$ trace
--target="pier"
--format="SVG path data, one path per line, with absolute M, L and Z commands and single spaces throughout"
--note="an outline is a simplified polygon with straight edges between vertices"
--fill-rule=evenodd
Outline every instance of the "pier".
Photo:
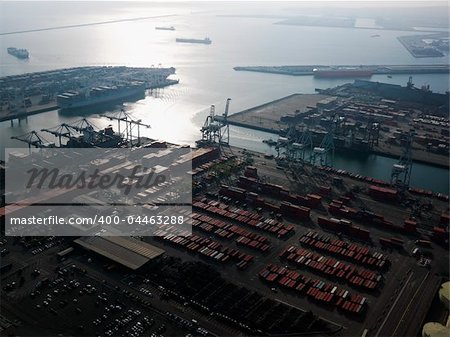
M 247 71 L 285 75 L 294 76 L 310 76 L 314 75 L 314 69 L 337 70 L 350 70 L 365 71 L 370 72 L 368 76 L 385 74 L 386 75 L 405 74 L 409 75 L 418 74 L 446 74 L 450 73 L 450 65 L 446 64 L 437 64 L 435 65 L 337 65 L 333 66 L 325 65 L 296 65 L 266 66 L 237 66 L 232 69 L 239 71 Z M 352 78 L 352 74 L 347 74 L 342 77 Z

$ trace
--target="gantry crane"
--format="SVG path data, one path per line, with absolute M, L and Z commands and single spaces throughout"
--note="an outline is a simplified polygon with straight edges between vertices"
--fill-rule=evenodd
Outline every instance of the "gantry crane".
M 11 139 L 13 139 L 21 141 L 27 143 L 29 148 L 33 146 L 37 148 L 51 148 L 55 147 L 55 143 L 49 142 L 35 131 L 34 130 L 30 132 L 23 135 L 17 136 L 12 136 Z
M 74 133 L 74 131 L 68 124 L 64 123 L 52 129 L 41 129 L 41 131 L 49 133 L 53 135 L 58 138 L 59 142 L 59 147 L 63 147 L 62 141 L 62 137 L 64 137 L 70 139 L 75 138 L 79 136 L 78 133 Z
M 147 128 L 151 128 L 151 126 L 147 124 L 142 123 L 142 119 L 134 120 L 129 114 L 124 111 L 126 110 L 121 109 L 120 113 L 116 114 L 100 114 L 101 117 L 109 118 L 107 119 L 112 120 L 116 120 L 118 124 L 118 130 L 119 134 L 123 134 L 121 132 L 122 128 L 121 127 L 121 123 L 125 124 L 124 138 L 127 140 L 127 145 L 131 147 L 133 146 L 133 128 L 137 126 L 137 145 L 140 145 L 141 141 L 140 132 L 140 127 L 143 126 Z
M 335 148 L 334 143 L 334 134 L 336 126 L 338 122 L 337 116 L 334 116 L 330 125 L 319 147 L 314 147 L 311 153 L 310 157 L 310 161 L 312 165 L 328 166 L 333 167 L 334 152 Z
M 232 98 L 228 98 L 226 102 L 224 113 L 221 118 L 216 119 L 222 124 L 221 131 L 220 143 L 223 145 L 229 145 L 229 127 L 228 120 L 229 106 Z
M 109 142 L 113 141 L 112 144 L 117 144 L 121 141 L 114 142 L 114 139 L 118 139 L 113 134 L 106 131 L 98 131 L 98 128 L 88 120 L 84 118 L 72 124 L 63 123 L 54 128 L 48 129 L 42 129 L 41 131 L 50 133 L 59 139 L 59 147 L 63 147 L 68 145 L 71 147 L 102 147 Z M 62 144 L 62 139 L 63 137 L 69 140 L 67 144 Z
M 298 142 L 291 145 L 296 149 L 297 159 L 301 159 L 299 160 L 305 161 L 306 156 L 306 152 L 307 152 L 311 154 L 312 153 L 313 145 L 311 133 L 309 125 L 305 125 L 303 129 L 303 131 Z
M 409 187 L 412 168 L 413 163 L 412 158 L 412 149 L 413 133 L 408 131 L 403 149 L 403 151 L 397 163 L 393 165 L 391 173 L 391 185 L 401 190 L 405 190 Z
M 203 127 L 201 128 L 202 138 L 199 142 L 200 144 L 211 145 L 218 145 L 220 148 L 224 145 L 229 145 L 229 126 L 228 119 L 229 107 L 231 99 L 232 98 L 228 98 L 226 104 L 224 112 L 222 116 L 217 116 L 215 113 L 215 105 L 211 105 L 209 114 L 206 118 Z
M 211 105 L 209 114 L 206 118 L 203 126 L 201 129 L 202 134 L 202 138 L 201 141 L 206 144 L 217 144 L 219 139 L 220 139 L 220 125 L 219 123 L 215 121 L 215 105 Z
M 380 126 L 378 122 L 374 122 L 373 120 L 369 120 L 367 125 L 365 138 L 367 139 L 369 149 L 373 149 L 374 145 L 378 146 L 379 142 L 379 138 Z
M 412 76 L 409 76 L 409 78 L 407 84 L 407 88 L 412 89 L 414 88 L 414 83 L 412 81 Z

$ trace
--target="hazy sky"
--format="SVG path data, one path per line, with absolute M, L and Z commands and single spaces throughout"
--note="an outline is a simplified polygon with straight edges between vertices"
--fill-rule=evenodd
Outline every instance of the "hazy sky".
M 299 4 L 315 5 L 319 3 L 323 5 L 329 3 L 338 4 L 348 6 L 357 6 L 361 4 L 373 6 L 414 6 L 412 7 L 421 6 L 448 6 L 448 1 L 418 1 L 404 0 L 388 1 L 360 0 L 356 1 L 340 0 L 284 0 L 277 1 L 271 0 L 248 0 L 244 1 L 238 0 L 229 0 L 225 1 L 221 0 L 178 0 L 174 1 L 162 0 L 135 0 L 131 1 L 123 0 L 92 0 L 88 1 L 84 0 L 48 0 L 47 2 L 106 2 L 110 1 L 129 2 L 149 2 L 147 3 L 158 2 L 172 3 L 181 2 L 290 2 Z M 44 2 L 40 0 L 23 0 L 19 2 Z M 18 2 L 14 0 L 0 0 L 0 2 Z

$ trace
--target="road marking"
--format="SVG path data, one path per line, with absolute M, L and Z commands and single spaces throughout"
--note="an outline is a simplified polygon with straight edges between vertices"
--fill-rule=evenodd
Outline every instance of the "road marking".
M 380 333 L 388 319 L 391 313 L 401 296 L 409 281 L 414 273 L 412 271 L 407 280 L 404 284 L 396 299 L 390 309 L 382 323 L 375 336 L 376 337 L 378 337 Z
M 429 276 L 429 272 L 428 272 L 417 289 L 410 301 L 398 323 L 393 333 L 392 332 L 392 336 L 395 336 L 396 331 L 397 333 L 398 328 L 402 322 L 404 317 L 408 311 L 411 305 L 411 304 L 419 291 L 422 287 L 423 284 L 428 277 Z

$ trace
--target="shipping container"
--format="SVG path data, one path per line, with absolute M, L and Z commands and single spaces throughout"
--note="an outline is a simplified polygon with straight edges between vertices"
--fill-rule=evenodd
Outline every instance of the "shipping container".
M 450 223 L 450 214 L 446 213 L 442 213 L 440 217 L 440 224 L 445 225 L 449 225 Z
M 244 176 L 248 177 L 257 178 L 258 176 L 257 172 L 257 168 L 253 166 L 248 166 L 245 168 L 244 175 Z
M 302 219 L 308 219 L 310 216 L 310 208 L 302 206 L 297 206 L 285 201 L 283 201 L 280 205 L 280 210 L 282 214 L 288 216 L 297 218 Z
M 415 243 L 417 245 L 425 247 L 431 247 L 431 241 L 427 240 L 416 240 Z
M 388 201 L 396 201 L 398 197 L 398 193 L 396 190 L 384 187 L 380 187 L 375 185 L 371 185 L 369 188 L 369 195 L 378 200 L 390 202 Z
M 319 192 L 318 194 L 322 196 L 329 196 L 331 193 L 331 187 L 327 186 L 319 186 Z

